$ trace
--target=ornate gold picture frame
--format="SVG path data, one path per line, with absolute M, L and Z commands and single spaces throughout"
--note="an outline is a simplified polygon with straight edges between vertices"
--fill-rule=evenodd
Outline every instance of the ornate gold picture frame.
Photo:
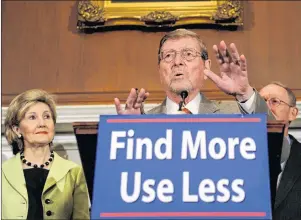
M 179 0 L 175 1 L 169 0 L 104 0 L 87 0 L 78 2 L 78 29 L 89 29 L 114 26 L 134 26 L 157 27 L 169 27 L 193 24 L 213 24 L 225 26 L 240 26 L 243 24 L 242 17 L 242 2 L 237 0 Z

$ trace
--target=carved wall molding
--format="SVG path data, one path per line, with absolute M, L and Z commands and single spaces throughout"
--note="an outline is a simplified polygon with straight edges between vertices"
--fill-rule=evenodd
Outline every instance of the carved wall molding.
M 235 0 L 231 0 L 224 3 L 220 6 L 218 8 L 217 12 L 213 15 L 212 19 L 216 21 L 217 22 L 223 22 L 233 20 L 235 24 L 236 23 L 242 23 L 243 11 L 243 5 L 241 1 Z
M 77 28 L 80 30 L 97 29 L 102 27 L 115 26 L 134 26 L 157 27 L 169 27 L 196 24 L 206 24 L 237 27 L 243 25 L 243 10 L 242 3 L 238 0 L 213 0 L 203 1 L 205 0 L 186 2 L 188 1 L 171 1 L 141 2 L 137 1 L 133 2 L 115 2 L 111 0 L 87 0 L 78 2 L 78 21 Z
M 178 22 L 179 18 L 178 16 L 174 16 L 172 13 L 165 11 L 153 11 L 155 12 L 151 12 L 146 15 L 141 17 L 141 21 L 143 21 L 147 24 L 159 24 L 157 25 L 164 24 L 174 24 L 177 20 Z
M 70 124 L 74 122 L 95 122 L 99 121 L 99 115 L 115 115 L 116 113 L 115 105 L 73 105 L 71 106 L 57 106 L 57 124 Z M 2 122 L 1 120 L 2 126 L 3 126 L 7 111 L 7 107 L 2 107 Z M 144 109 L 145 107 L 145 111 L 147 111 L 153 108 L 159 104 L 160 103 L 156 103 L 154 104 L 145 104 Z M 299 109 L 299 113 L 297 117 L 297 118 L 301 120 L 301 101 L 297 101 L 297 108 Z M 300 126 L 301 128 L 301 125 L 297 125 Z M 124 105 L 121 106 L 124 107 Z
M 98 6 L 93 4 L 89 1 L 79 1 L 78 6 L 78 18 L 80 21 L 87 22 L 101 22 L 101 23 L 105 22 L 104 15 L 104 9 Z
M 72 122 L 95 122 L 99 121 L 99 115 L 112 115 L 116 114 L 115 105 L 89 105 L 79 106 L 75 106 L 57 106 L 57 112 L 58 114 L 56 130 L 56 134 L 53 142 L 55 146 L 56 151 L 61 155 L 67 154 L 69 159 L 79 164 L 81 164 L 76 138 L 73 131 L 72 126 Z M 296 106 L 300 109 L 299 114 L 293 129 L 290 129 L 289 133 L 293 135 L 301 142 L 301 102 L 300 100 Z M 2 160 L 6 160 L 13 156 L 11 149 L 6 140 L 3 134 L 1 135 L 2 155 Z M 7 107 L 2 107 L 2 128 L 6 115 Z M 158 104 L 146 104 L 145 109 L 146 111 L 156 106 Z

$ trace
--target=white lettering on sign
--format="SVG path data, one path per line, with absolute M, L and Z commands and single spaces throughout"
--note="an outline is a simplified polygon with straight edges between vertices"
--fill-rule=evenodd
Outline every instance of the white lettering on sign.
M 173 129 L 166 129 L 161 136 L 154 138 L 137 135 L 133 129 L 126 130 L 112 131 L 110 144 L 109 159 L 114 161 L 123 157 L 127 160 L 135 160 L 139 161 L 144 160 L 151 165 L 151 160 L 172 160 L 174 155 L 178 156 L 178 161 L 187 160 L 230 160 L 232 164 L 236 158 L 241 158 L 245 160 L 252 160 L 256 159 L 256 144 L 253 138 L 247 136 L 241 137 L 228 137 L 224 138 L 216 136 L 208 135 L 205 130 L 200 130 L 192 134 L 191 130 L 183 130 L 179 142 L 174 144 L 178 149 L 179 154 L 173 155 Z M 228 203 L 226 202 L 241 203 L 246 199 L 246 193 L 244 190 L 245 181 L 241 178 L 232 179 L 226 178 L 223 174 L 221 178 L 216 180 L 216 176 L 212 174 L 215 178 L 213 179 L 207 177 L 200 180 L 195 181 L 196 175 L 190 177 L 191 173 L 188 171 L 183 171 L 181 166 L 176 165 L 179 170 L 179 175 L 176 180 L 182 181 L 182 198 L 174 195 L 175 192 L 181 192 L 181 189 L 175 190 L 176 183 L 167 178 L 155 178 L 153 174 L 151 178 L 147 177 L 145 173 L 139 172 L 139 164 L 138 162 L 134 173 L 123 172 L 117 174 L 120 178 L 120 191 L 121 199 L 127 203 L 133 203 L 139 201 L 146 203 L 151 203 L 156 200 L 158 200 L 163 203 L 171 203 L 175 197 L 181 198 L 183 202 L 192 203 L 204 202 L 205 203 Z M 162 161 L 163 166 L 168 162 Z
M 172 130 L 166 130 L 166 136 L 158 139 L 153 143 L 151 139 L 146 137 L 144 138 L 134 138 L 135 134 L 133 130 L 129 130 L 128 132 L 124 131 L 112 131 L 111 137 L 110 156 L 110 160 L 116 160 L 118 151 L 122 150 L 122 149 L 126 150 L 126 159 L 129 160 L 135 159 L 136 160 L 140 160 L 144 158 L 148 160 L 153 159 L 153 155 L 155 155 L 156 159 L 161 160 L 172 159 Z M 142 156 L 145 155 L 145 157 Z
M 182 200 L 185 202 L 197 202 L 201 200 L 208 203 L 214 202 L 216 201 L 222 203 L 228 202 L 230 200 L 236 203 L 242 202 L 245 198 L 245 193 L 242 187 L 244 185 L 244 181 L 241 179 L 236 179 L 231 182 L 227 179 L 221 179 L 216 183 L 210 179 L 204 179 L 199 183 L 198 190 L 198 194 L 192 194 L 190 191 L 191 187 L 190 186 L 189 172 L 183 172 L 183 192 L 182 196 L 183 196 Z M 231 196 L 231 192 L 237 194 Z
M 141 172 L 135 172 L 134 175 L 133 187 L 128 187 L 128 173 L 126 172 L 122 172 L 121 175 L 121 185 L 120 190 L 121 198 L 127 203 L 132 203 L 138 200 L 142 193 L 142 195 L 141 200 L 146 203 L 150 203 L 153 202 L 157 197 L 161 202 L 166 203 L 168 203 L 172 201 L 172 195 L 174 192 L 174 187 L 172 182 L 168 179 L 164 179 L 160 181 L 159 182 L 153 179 L 149 179 L 143 180 L 142 181 Z M 129 196 L 128 190 L 131 188 L 132 192 Z M 141 188 L 142 185 L 142 190 Z
M 210 140 L 207 140 L 206 131 L 198 131 L 195 138 L 192 137 L 191 131 L 187 131 L 183 131 L 182 142 L 181 155 L 181 159 L 185 160 L 188 159 L 195 159 L 199 156 L 200 159 L 207 159 L 209 155 L 212 159 L 219 160 L 226 158 L 231 159 L 235 159 L 236 155 L 235 149 L 238 148 L 240 154 L 243 158 L 247 160 L 251 160 L 255 159 L 256 146 L 255 141 L 249 137 L 243 138 L 240 142 L 238 137 L 230 138 L 226 140 L 219 137 L 215 137 Z

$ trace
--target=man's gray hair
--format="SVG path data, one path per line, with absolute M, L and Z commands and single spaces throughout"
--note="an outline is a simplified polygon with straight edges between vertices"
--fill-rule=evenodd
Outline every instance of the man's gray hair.
M 271 82 L 270 84 L 279 86 L 280 87 L 284 88 L 287 92 L 289 99 L 289 104 L 294 107 L 296 106 L 297 102 L 295 94 L 292 91 L 292 90 L 282 83 L 277 81 L 273 81 L 275 82 Z
M 203 60 L 207 60 L 208 58 L 208 52 L 206 46 L 199 36 L 194 32 L 186 29 L 176 29 L 176 30 L 169 32 L 161 39 L 158 52 L 158 63 L 160 63 L 161 59 L 161 51 L 162 47 L 167 40 L 172 39 L 177 39 L 189 37 L 193 38 L 197 40 L 200 46 L 201 51 L 201 56 Z

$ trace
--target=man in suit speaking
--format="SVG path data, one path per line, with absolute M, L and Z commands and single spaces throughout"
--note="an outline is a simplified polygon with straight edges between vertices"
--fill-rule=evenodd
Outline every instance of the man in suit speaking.
M 158 66 L 161 83 L 163 86 L 166 94 L 166 98 L 163 103 L 146 113 L 149 114 L 176 114 L 185 109 L 189 113 L 193 114 L 210 113 L 250 113 L 269 112 L 265 102 L 259 95 L 256 90 L 251 87 L 248 80 L 247 63 L 245 56 L 239 54 L 234 43 L 231 43 L 228 49 L 225 42 L 221 41 L 219 45 L 214 45 L 213 50 L 219 65 L 220 72 L 220 76 L 211 71 L 211 61 L 208 57 L 208 54 L 206 46 L 196 33 L 185 29 L 178 29 L 168 33 L 161 39 L 158 54 Z M 143 103 L 149 95 L 143 88 L 139 91 L 132 88 L 126 102 L 125 108 L 123 109 L 118 98 L 114 98 L 117 114 L 144 114 Z M 208 100 L 200 91 L 203 87 L 204 83 L 207 78 L 211 79 L 222 91 L 235 97 L 236 102 L 231 101 L 215 102 Z
M 228 46 L 222 40 L 219 45 L 214 45 L 213 50 L 219 66 L 220 74 L 218 75 L 211 71 L 211 61 L 208 56 L 207 48 L 203 42 L 196 33 L 183 29 L 178 29 L 168 33 L 161 39 L 158 54 L 158 68 L 161 82 L 166 94 L 166 98 L 161 104 L 145 113 L 148 114 L 177 114 L 184 109 L 186 113 L 196 114 L 211 113 L 215 114 L 228 113 L 268 113 L 268 120 L 283 120 L 287 122 L 284 142 L 288 142 L 288 146 L 284 143 L 282 152 L 281 167 L 285 168 L 279 176 L 280 183 L 278 185 L 278 189 L 273 214 L 275 220 L 295 219 L 301 219 L 301 144 L 293 137 L 288 135 L 288 124 L 297 117 L 298 113 L 296 106 L 296 99 L 292 92 L 287 88 L 278 84 L 271 84 L 261 90 L 259 94 L 255 89 L 251 87 L 248 80 L 247 61 L 245 55 L 240 55 L 236 47 L 233 43 Z M 114 98 L 117 113 L 121 115 L 126 114 L 144 114 L 143 103 L 150 94 L 143 89 L 139 91 L 132 88 L 126 102 L 125 108 L 122 109 L 119 98 Z M 226 101 L 218 102 L 209 100 L 200 92 L 207 78 L 213 81 L 217 87 L 227 94 L 235 97 L 236 101 Z

